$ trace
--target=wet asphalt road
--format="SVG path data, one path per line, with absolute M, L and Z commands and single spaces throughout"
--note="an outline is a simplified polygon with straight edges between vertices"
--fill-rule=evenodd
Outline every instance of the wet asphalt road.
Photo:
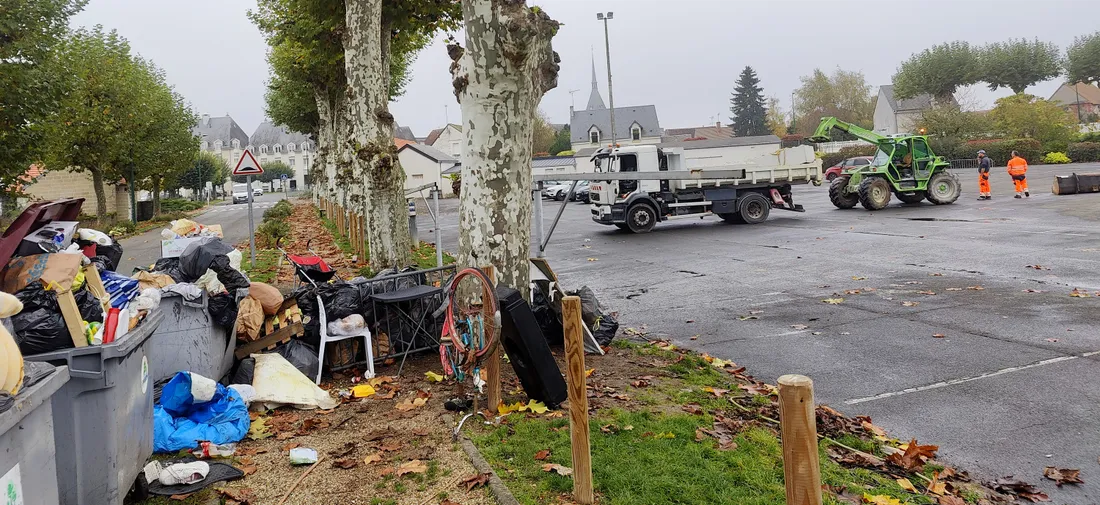
M 837 210 L 828 202 L 826 187 L 797 187 L 796 201 L 806 206 L 806 213 L 776 212 L 761 226 L 729 225 L 713 218 L 659 224 L 651 234 L 632 235 L 590 222 L 588 206 L 569 203 L 546 254 L 567 289 L 589 284 L 605 304 L 618 311 L 623 327 L 645 327 L 651 338 L 661 338 L 747 366 L 750 372 L 770 382 L 785 373 L 802 373 L 814 379 L 817 400 L 851 415 L 869 415 L 897 437 L 940 445 L 940 456 L 984 479 L 1013 475 L 1042 487 L 1056 504 L 1100 504 L 1100 318 L 1100 194 L 1059 196 L 1049 193 L 1053 174 L 1100 171 L 1095 165 L 1033 167 L 1028 176 L 1033 195 L 1027 200 L 1013 200 L 1011 179 L 1001 171 L 993 173 L 993 201 L 977 202 L 974 170 L 960 170 L 964 196 L 950 206 L 892 204 L 883 211 Z M 1041 474 L 1045 465 L 1082 469 L 1085 485 L 1057 488 Z M 454 250 L 457 238 L 456 200 L 447 200 L 441 213 L 445 247 Z M 430 241 L 431 220 L 420 220 L 421 238 Z M 1087 299 L 1068 296 L 1075 286 L 1095 294 Z M 546 202 L 547 228 L 560 203 Z M 763 311 L 756 320 L 738 320 L 752 310 Z M 844 297 L 839 305 L 823 304 L 822 299 Z

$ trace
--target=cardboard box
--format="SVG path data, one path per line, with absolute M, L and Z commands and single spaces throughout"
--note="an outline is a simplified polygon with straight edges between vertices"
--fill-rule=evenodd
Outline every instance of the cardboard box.
M 60 249 L 66 249 L 72 242 L 79 223 L 75 221 L 53 221 L 23 238 L 16 252 L 16 256 L 27 256 L 40 254 L 52 251 L 53 245 L 53 237 L 58 234 L 63 234 L 63 240 L 60 245 Z
M 75 278 L 81 267 L 83 255 L 79 254 L 57 253 L 55 254 L 43 254 L 13 258 L 2 272 L 2 282 L 0 288 L 5 292 L 13 294 L 22 289 L 33 282 L 42 281 L 46 288 L 61 292 L 70 290 Z

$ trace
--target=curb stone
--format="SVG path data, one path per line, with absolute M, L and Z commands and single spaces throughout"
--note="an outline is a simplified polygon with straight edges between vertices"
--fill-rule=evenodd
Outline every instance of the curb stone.
M 460 440 L 462 448 L 469 458 L 472 464 L 479 473 L 490 473 L 489 488 L 495 499 L 498 505 L 521 505 L 518 501 L 469 439 L 463 436 Z

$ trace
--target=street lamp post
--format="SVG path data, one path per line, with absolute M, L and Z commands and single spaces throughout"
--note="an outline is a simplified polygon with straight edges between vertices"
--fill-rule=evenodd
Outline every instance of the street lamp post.
M 610 115 L 611 139 L 611 147 L 615 146 L 616 135 L 615 124 L 614 105 L 610 56 L 608 28 L 608 21 L 613 19 L 613 12 L 609 11 L 606 13 L 597 13 L 597 19 L 604 21 L 605 35 L 605 48 L 607 64 L 608 84 Z

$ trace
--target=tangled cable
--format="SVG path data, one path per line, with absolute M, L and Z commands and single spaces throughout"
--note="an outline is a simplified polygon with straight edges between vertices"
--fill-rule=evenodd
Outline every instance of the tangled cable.
M 458 272 L 447 287 L 446 294 L 446 313 L 440 341 L 440 356 L 444 374 L 462 382 L 468 373 L 473 376 L 475 385 L 480 389 L 481 383 L 479 365 L 482 358 L 492 353 L 498 342 L 499 313 L 492 283 L 484 272 L 475 268 L 467 268 Z M 481 304 L 468 307 L 461 307 L 456 291 L 461 280 L 468 277 L 476 279 L 481 285 Z

